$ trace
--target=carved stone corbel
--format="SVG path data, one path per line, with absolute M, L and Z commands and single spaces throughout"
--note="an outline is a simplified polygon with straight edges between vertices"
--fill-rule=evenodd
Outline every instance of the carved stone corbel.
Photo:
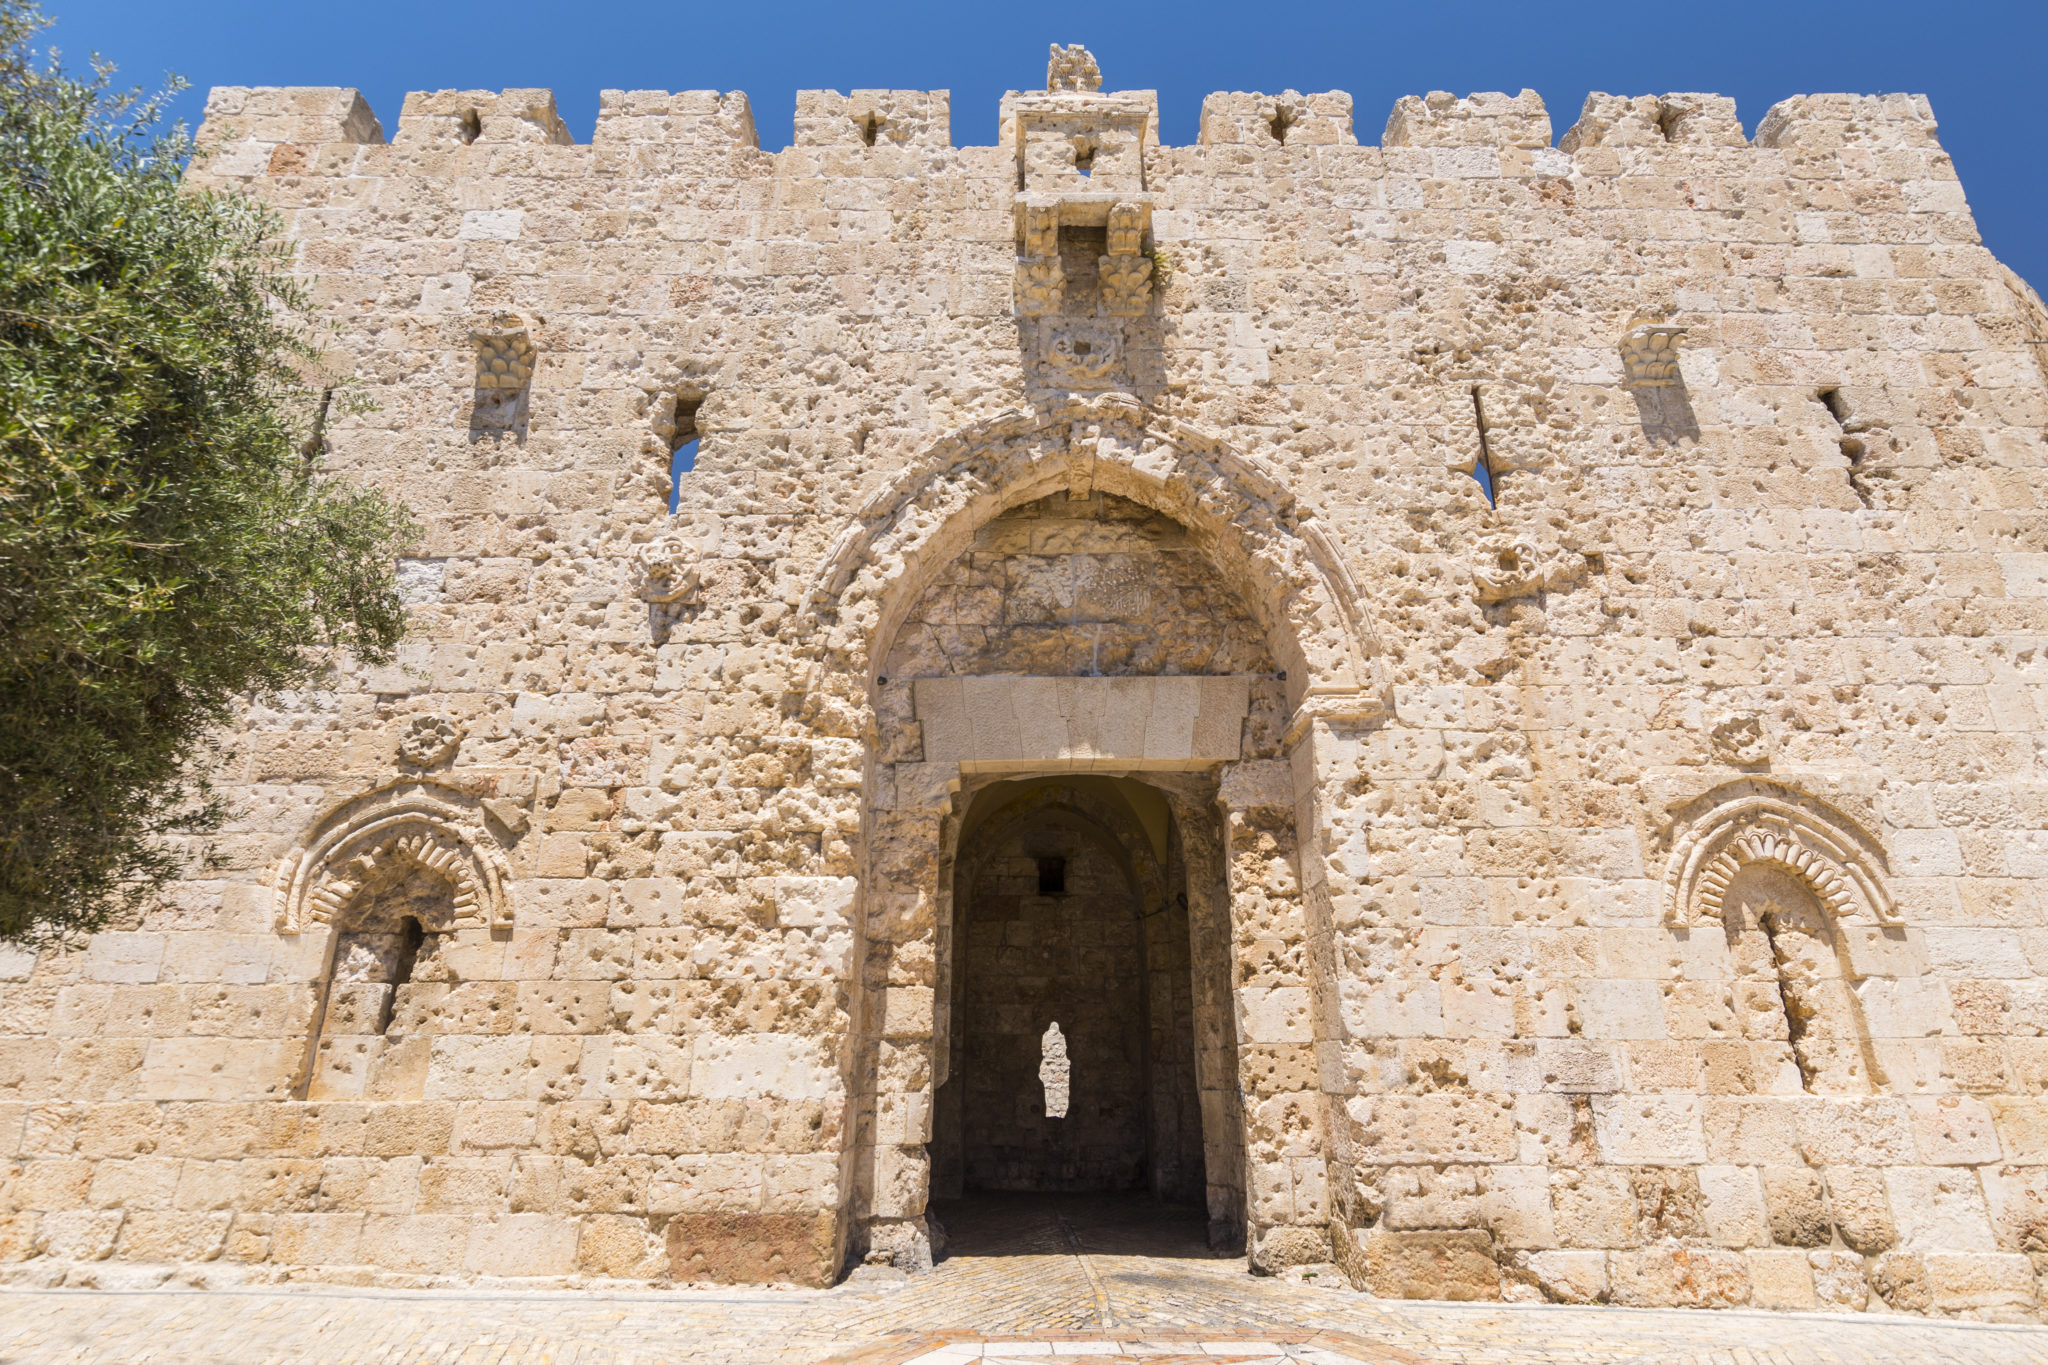
M 1022 210 L 1022 251 L 1017 260 L 1016 309 L 1021 317 L 1041 317 L 1059 313 L 1064 297 L 1064 279 L 1058 245 L 1060 213 L 1057 204 L 1024 206 Z
M 1097 259 L 1105 311 L 1111 316 L 1143 316 L 1147 307 L 1154 264 L 1151 258 L 1141 254 L 1142 240 L 1149 222 L 1150 205 L 1142 202 L 1120 202 L 1109 208 L 1106 229 L 1107 255 Z
M 475 388 L 481 393 L 501 397 L 511 397 L 526 387 L 532 376 L 535 351 L 525 326 L 516 316 L 502 315 L 472 332 L 472 339 L 477 347 Z
M 1621 350 L 1626 375 L 1625 388 L 1668 388 L 1679 384 L 1679 342 L 1687 333 L 1684 327 L 1659 324 L 1646 324 L 1631 329 L 1622 337 Z

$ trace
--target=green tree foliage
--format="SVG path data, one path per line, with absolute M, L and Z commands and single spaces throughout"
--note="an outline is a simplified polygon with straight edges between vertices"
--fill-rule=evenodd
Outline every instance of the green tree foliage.
M 339 649 L 373 661 L 388 659 L 404 625 L 393 560 L 413 531 L 403 510 L 381 495 L 324 475 L 309 311 L 272 214 L 244 196 L 181 189 L 181 170 L 195 151 L 181 128 L 163 126 L 164 98 L 113 91 L 108 67 L 79 79 L 28 46 L 47 21 L 28 0 L 0 0 L 0 937 L 35 943 L 65 940 L 104 924 L 187 867 L 225 811 L 206 779 L 215 737 L 250 697 L 313 683 Z

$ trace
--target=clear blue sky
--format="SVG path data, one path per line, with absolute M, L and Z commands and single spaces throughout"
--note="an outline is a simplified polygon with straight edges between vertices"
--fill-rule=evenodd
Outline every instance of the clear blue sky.
M 1109 88 L 1157 88 L 1166 142 L 1194 141 L 1202 95 L 1213 90 L 1346 90 L 1354 95 L 1360 140 L 1376 142 L 1394 98 L 1408 92 L 1538 89 L 1561 136 L 1590 89 L 1629 94 L 1706 90 L 1735 96 L 1750 131 L 1774 101 L 1794 93 L 1913 91 L 1929 95 L 1986 241 L 2013 268 L 2048 291 L 2048 80 L 2048 0 L 1956 0 L 1943 4 L 1659 0 L 1499 3 L 1152 0 L 1152 4 L 820 3 L 473 0 L 44 0 L 60 24 L 50 38 L 78 62 L 95 49 L 118 64 L 125 80 L 152 85 L 173 70 L 200 88 L 180 108 L 194 120 L 212 84 L 350 85 L 362 90 L 391 133 L 407 89 L 550 86 L 576 138 L 588 140 L 601 88 L 740 89 L 749 94 L 765 148 L 787 145 L 797 88 L 950 88 L 956 144 L 991 143 L 1000 92 L 1041 86 L 1048 41 L 1082 41 L 1098 55 Z

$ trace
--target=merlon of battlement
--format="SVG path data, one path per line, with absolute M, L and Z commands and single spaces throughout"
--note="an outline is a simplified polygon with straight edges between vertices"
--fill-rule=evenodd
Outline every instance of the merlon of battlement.
M 1552 146 L 1551 123 L 1543 101 L 1535 91 L 1526 89 L 1513 97 L 1497 92 L 1474 93 L 1461 99 L 1441 90 L 1423 97 L 1403 96 L 1397 100 L 1382 138 L 1382 146 L 1426 148 L 1483 146 L 1546 149 Z
M 1340 90 L 1307 95 L 1289 89 L 1276 95 L 1254 92 L 1216 92 L 1203 100 L 1198 140 L 1201 145 L 1246 144 L 1255 146 L 1356 145 L 1352 96 Z
M 1596 92 L 1588 95 L 1577 123 L 1567 130 L 1558 143 L 1560 150 L 1574 154 L 1582 148 L 1675 145 L 1740 147 L 1748 145 L 1732 97 L 1700 93 L 1670 93 L 1659 96 L 1626 97 Z
M 751 149 L 760 147 L 749 100 L 745 92 L 704 90 L 678 92 L 605 90 L 600 93 L 600 106 L 592 142 L 598 146 L 649 143 Z
M 216 87 L 211 89 L 196 142 L 215 156 L 207 169 L 223 175 L 250 175 L 268 172 L 273 151 L 280 145 L 383 144 L 386 139 L 381 124 L 359 92 L 351 88 L 319 87 Z
M 1906 94 L 1861 95 L 1823 94 L 1793 96 L 1772 106 L 1758 127 L 1755 146 L 1805 151 L 1832 151 L 1846 146 L 1886 150 L 1939 150 L 1936 121 L 1926 96 Z
M 539 143 L 570 146 L 574 141 L 557 112 L 552 90 L 524 88 L 498 92 L 447 90 L 409 93 L 403 103 L 395 145 L 453 146 L 470 144 Z
M 951 147 L 950 91 L 856 89 L 846 96 L 835 90 L 801 90 L 797 95 L 793 145 L 805 147 L 901 147 L 944 151 Z

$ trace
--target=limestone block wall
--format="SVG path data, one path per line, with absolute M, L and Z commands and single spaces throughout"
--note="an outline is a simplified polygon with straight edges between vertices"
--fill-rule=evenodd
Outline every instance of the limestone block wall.
M 1212 95 L 1197 146 L 1162 145 L 1149 94 L 1024 93 L 955 131 L 944 92 L 805 93 L 792 148 L 762 149 L 742 94 L 608 91 L 592 144 L 571 143 L 545 91 L 413 95 L 389 137 L 352 90 L 216 90 L 191 179 L 273 203 L 333 334 L 333 367 L 375 405 L 328 426 L 333 465 L 403 496 L 427 530 L 402 566 L 414 631 L 391 668 L 340 661 L 328 687 L 252 704 L 220 779 L 239 804 L 219 865 L 78 950 L 9 958 L 0 999 L 0 1253 L 19 1279 L 114 1282 L 180 1264 L 213 1276 L 829 1279 L 862 1257 L 921 1265 L 959 774 L 922 761 L 906 684 L 953 667 L 935 635 L 1030 594 L 1028 573 L 989 597 L 979 559 L 1019 507 L 1115 497 L 1162 518 L 1214 586 L 1155 617 L 1162 673 L 1250 621 L 1264 645 L 1240 756 L 1174 780 L 1218 889 L 1205 909 L 1230 959 L 1191 988 L 1228 1009 L 1198 1042 L 1204 1126 L 1231 1125 L 1244 1169 L 1212 1196 L 1264 1270 L 1330 1260 L 1374 1294 L 2038 1315 L 2048 1210 L 2043 632 L 2043 309 L 1983 247 L 1922 99 L 1796 96 L 1747 137 L 1720 96 L 1595 96 L 1561 137 L 1534 93 L 1402 98 L 1375 144 L 1341 94 Z M 1073 667 L 1079 635 L 1055 628 L 1021 657 Z M 688 430 L 700 445 L 669 512 L 671 446 Z M 943 579 L 953 614 L 913 610 Z

